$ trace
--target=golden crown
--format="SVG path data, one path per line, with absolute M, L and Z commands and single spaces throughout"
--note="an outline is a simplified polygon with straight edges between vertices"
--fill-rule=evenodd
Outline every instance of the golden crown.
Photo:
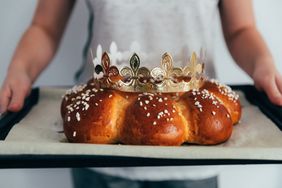
M 94 82 L 98 83 L 101 87 L 105 88 L 109 88 L 119 90 L 127 92 L 182 92 L 200 88 L 204 80 L 203 72 L 204 70 L 204 64 L 200 58 L 193 52 L 186 66 L 182 68 L 173 66 L 173 61 L 172 57 L 169 53 L 165 53 L 162 57 L 161 62 L 161 66 L 151 69 L 144 67 L 140 67 L 140 60 L 139 56 L 135 53 L 132 55 L 129 61 L 130 66 L 126 66 L 119 69 L 115 65 L 111 65 L 110 57 L 108 53 L 104 52 L 101 58 L 101 64 L 94 65 L 94 70 L 96 74 L 102 73 L 102 78 L 94 77 Z

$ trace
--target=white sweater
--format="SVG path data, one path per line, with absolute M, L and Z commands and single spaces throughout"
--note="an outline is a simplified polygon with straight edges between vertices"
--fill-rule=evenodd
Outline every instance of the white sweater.
M 214 66 L 212 62 L 214 27 L 218 10 L 218 0 L 87 0 L 92 9 L 94 14 L 93 30 L 92 37 L 91 46 L 94 50 L 99 43 L 106 51 L 113 40 L 117 43 L 119 50 L 123 51 L 127 51 L 132 44 L 136 42 L 140 45 L 141 65 L 149 67 L 158 66 L 163 52 L 170 52 L 175 62 L 178 62 L 178 66 L 183 66 L 187 61 L 193 50 L 199 52 L 202 47 L 207 51 L 207 60 L 205 64 L 206 74 L 214 79 L 215 75 Z M 217 170 L 215 166 L 189 166 L 185 167 L 141 167 L 119 168 L 95 168 L 94 170 L 102 173 L 134 179 L 145 180 L 193 179 L 198 179 L 210 177 L 216 175 Z M 84 71 L 82 80 L 87 80 L 93 73 L 92 63 L 88 63 Z M 145 52 L 147 56 L 143 58 L 141 52 Z

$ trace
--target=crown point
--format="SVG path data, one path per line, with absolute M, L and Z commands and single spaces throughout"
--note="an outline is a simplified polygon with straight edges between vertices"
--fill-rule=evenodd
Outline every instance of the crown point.
M 101 61 L 104 68 L 106 71 L 110 66 L 110 60 L 109 56 L 107 52 L 104 52 L 102 56 L 102 60 Z
M 130 65 L 132 69 L 136 72 L 138 69 L 140 65 L 140 59 L 138 55 L 136 54 L 138 53 L 134 53 L 130 59 Z
M 106 52 L 104 52 L 102 56 L 102 59 L 110 59 L 108 53 Z

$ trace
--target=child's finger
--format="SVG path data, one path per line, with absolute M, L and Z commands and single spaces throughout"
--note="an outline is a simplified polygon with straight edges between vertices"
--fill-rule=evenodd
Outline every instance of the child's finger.
M 13 87 L 12 90 L 12 97 L 9 105 L 8 106 L 8 110 L 11 111 L 18 111 L 22 109 L 25 97 L 27 93 L 27 89 L 26 91 L 25 88 L 21 87 Z
M 279 89 L 277 84 L 276 83 L 275 79 L 271 80 L 267 81 L 269 82 L 265 82 L 264 89 L 268 96 L 271 102 L 277 105 L 282 105 L 282 94 Z
M 11 95 L 11 90 L 9 86 L 7 86 L 3 85 L 3 86 L 0 90 L 0 114 L 6 112 L 7 110 L 8 104 L 10 103 Z
M 279 74 L 278 74 L 275 80 L 278 88 L 281 94 L 282 94 L 282 76 Z

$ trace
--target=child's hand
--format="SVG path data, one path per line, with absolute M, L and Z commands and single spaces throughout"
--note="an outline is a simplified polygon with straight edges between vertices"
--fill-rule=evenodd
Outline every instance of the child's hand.
M 261 63 L 259 64 L 257 63 L 258 66 L 255 66 L 252 77 L 254 81 L 255 85 L 257 89 L 265 91 L 271 102 L 277 105 L 278 105 L 282 106 L 282 78 L 281 74 L 277 71 L 275 67 L 270 64 L 266 63 Z
M 29 94 L 31 88 L 32 82 L 29 76 L 26 71 L 20 70 L 10 69 L 10 70 L 7 75 L 0 90 L 0 113 L 3 113 L 7 111 L 18 111 L 22 109 L 24 102 L 25 97 Z
M 23 106 L 25 97 L 29 94 L 32 84 L 43 70 L 44 70 L 51 61 L 55 54 L 67 23 L 75 3 L 75 0 L 64 0 L 60 1 L 54 0 L 39 0 L 33 19 L 30 26 L 22 37 L 17 47 L 14 55 L 12 59 L 8 73 L 0 90 L 0 113 L 3 113 L 7 111 L 19 111 Z

